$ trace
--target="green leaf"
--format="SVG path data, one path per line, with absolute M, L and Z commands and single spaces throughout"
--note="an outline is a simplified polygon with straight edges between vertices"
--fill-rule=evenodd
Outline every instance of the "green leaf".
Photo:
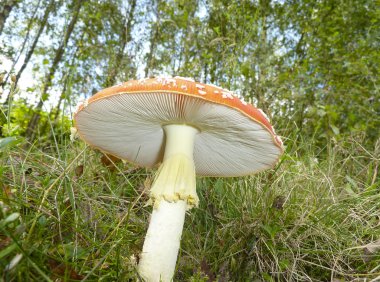
M 11 253 L 17 248 L 17 244 L 15 243 L 12 244 L 8 246 L 4 249 L 0 251 L 0 260 L 7 256 Z
M 271 277 L 271 275 L 267 273 L 262 273 L 262 277 L 263 277 L 265 281 L 272 282 L 275 280 Z
M 339 127 L 338 129 L 336 126 L 330 124 L 330 127 L 335 135 L 339 135 L 340 133 Z
M 282 271 L 286 271 L 286 270 L 289 266 L 290 265 L 290 261 L 286 259 L 282 259 L 284 260 L 280 260 L 279 263 L 280 268 Z
M 326 111 L 322 109 L 318 109 L 317 112 L 318 116 L 322 117 L 326 115 Z
M 49 96 L 50 95 L 46 93 L 42 95 L 41 100 L 44 101 L 48 100 Z
M 5 224 L 12 222 L 18 219 L 20 215 L 19 213 L 13 213 L 11 214 L 6 218 L 5 219 L 2 223 Z
M 45 216 L 43 215 L 38 219 L 38 223 L 42 226 L 45 226 L 47 222 L 47 220 Z
M 5 149 L 7 147 L 12 147 L 16 145 L 22 141 L 22 139 L 18 137 L 7 137 L 5 138 L 1 138 L 0 141 L 0 151 Z
M 280 230 L 280 228 L 278 226 L 274 225 L 264 225 L 264 224 L 260 227 L 262 227 L 262 229 L 266 231 L 269 236 L 273 239 Z
M 346 175 L 345 178 L 352 186 L 353 187 L 356 189 L 358 189 L 357 183 L 348 175 Z

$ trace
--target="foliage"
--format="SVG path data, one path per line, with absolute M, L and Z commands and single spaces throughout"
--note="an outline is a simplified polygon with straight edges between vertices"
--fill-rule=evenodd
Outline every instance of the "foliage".
M 326 1 L 211 1 L 207 2 L 174 0 L 170 1 L 147 0 L 137 3 L 134 9 L 121 1 L 107 2 L 86 1 L 80 11 L 78 20 L 61 57 L 55 55 L 66 26 L 51 24 L 63 17 L 70 18 L 74 8 L 72 2 L 50 8 L 43 0 L 47 9 L 52 9 L 45 33 L 41 38 L 50 41 L 49 45 L 38 43 L 32 57 L 34 77 L 42 84 L 55 58 L 60 58 L 52 79 L 51 90 L 43 94 L 42 103 L 61 103 L 62 99 L 73 106 L 83 94 L 88 97 L 114 80 L 121 81 L 143 75 L 158 75 L 166 73 L 192 77 L 229 88 L 258 105 L 277 122 L 279 129 L 289 125 L 291 130 L 298 130 L 311 137 L 322 147 L 331 138 L 343 138 L 354 132 L 367 132 L 366 144 L 372 145 L 376 142 L 380 125 L 379 76 L 378 27 L 380 18 L 376 1 L 364 1 L 354 0 L 343 3 L 334 0 Z M 33 35 L 42 23 L 43 13 L 36 13 L 26 7 L 38 8 L 40 4 L 30 0 L 24 0 L 13 11 L 23 13 L 26 17 L 10 17 L 0 39 L 4 44 L 0 54 L 11 60 L 30 50 L 16 48 L 26 35 L 26 42 L 33 40 Z M 19 95 L 26 96 L 23 88 Z M 147 10 L 147 6 L 154 7 L 152 11 Z M 7 73 L 4 79 L 10 79 Z M 43 85 L 35 89 L 44 89 Z
M 3 118 L 2 132 L 2 136 L 23 136 L 27 127 L 28 119 L 33 113 L 33 109 L 28 105 L 24 98 L 16 101 L 12 101 L 11 104 L 3 106 L 1 110 L 5 113 L 8 112 L 11 114 L 6 114 L 7 118 Z M 70 132 L 70 127 L 72 123 L 70 119 L 66 116 L 62 116 L 56 120 L 54 115 L 50 115 L 49 113 L 43 111 L 40 112 L 41 116 L 40 125 L 37 129 L 40 136 L 38 140 L 42 145 L 43 141 L 54 142 L 53 137 L 60 139 L 69 136 Z M 51 133 L 54 127 L 54 134 Z

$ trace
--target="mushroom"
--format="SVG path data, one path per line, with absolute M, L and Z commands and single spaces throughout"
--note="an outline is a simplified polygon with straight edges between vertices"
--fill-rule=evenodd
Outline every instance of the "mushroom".
M 277 136 L 268 120 L 260 110 L 242 101 L 230 91 L 211 85 L 197 83 L 190 79 L 178 77 L 172 78 L 159 77 L 155 78 L 131 81 L 105 89 L 90 98 L 84 103 L 80 104 L 74 116 L 75 126 L 80 137 L 93 147 L 122 159 L 128 160 L 144 167 L 151 167 L 160 164 L 150 192 L 150 202 L 154 205 L 138 268 L 139 275 L 146 281 L 171 281 L 174 275 L 175 268 L 186 211 L 198 205 L 198 197 L 196 191 L 196 175 L 222 177 L 245 176 L 274 166 L 283 151 L 281 139 Z

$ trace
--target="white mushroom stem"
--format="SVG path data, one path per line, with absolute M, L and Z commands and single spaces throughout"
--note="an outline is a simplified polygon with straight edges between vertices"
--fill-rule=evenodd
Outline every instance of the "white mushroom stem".
M 193 156 L 194 141 L 195 135 L 199 132 L 196 128 L 186 125 L 171 124 L 164 126 L 166 141 L 164 158 L 151 189 L 150 195 L 154 205 L 152 215 L 138 266 L 138 272 L 145 281 L 150 282 L 165 282 L 172 281 L 174 274 L 180 243 L 186 211 L 198 203 L 198 198 L 196 194 L 195 171 Z

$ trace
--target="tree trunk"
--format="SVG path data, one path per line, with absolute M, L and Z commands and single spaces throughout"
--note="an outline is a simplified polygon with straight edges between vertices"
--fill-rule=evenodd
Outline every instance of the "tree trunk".
M 159 24 L 157 22 L 155 28 L 155 29 L 151 37 L 150 44 L 150 50 L 148 54 L 147 60 L 147 64 L 145 70 L 145 77 L 148 77 L 150 74 L 153 67 L 155 48 L 156 50 L 156 43 L 158 35 L 159 28 Z
M 20 0 L 2 0 L 0 6 L 0 36 L 2 32 L 6 21 L 9 16 L 9 15 L 13 8 L 17 5 Z
M 57 106 L 53 109 L 51 110 L 50 115 L 51 119 L 55 118 L 54 119 L 53 125 L 55 125 L 58 123 L 58 119 L 60 112 L 61 105 L 63 100 L 66 96 L 67 86 L 69 78 L 67 77 L 66 77 L 64 82 L 64 86 L 61 94 L 58 101 Z
M 83 39 L 86 31 L 82 30 L 82 34 L 81 35 L 75 44 L 76 48 L 74 53 L 69 64 L 68 69 L 70 71 L 65 71 L 63 77 L 63 88 L 57 104 L 56 107 L 52 108 L 49 114 L 49 119 L 45 121 L 43 125 L 41 127 L 41 132 L 46 132 L 47 129 L 49 125 L 49 120 L 52 121 L 52 125 L 53 129 L 56 128 L 56 127 L 58 123 L 61 110 L 61 105 L 63 101 L 63 100 L 67 98 L 67 89 L 72 86 L 70 81 L 71 81 L 73 73 L 75 68 L 74 67 L 76 61 L 77 61 L 80 49 L 80 44 L 77 43 L 82 42 Z M 49 138 L 50 140 L 53 136 L 54 132 L 50 131 L 48 140 Z
M 43 31 L 46 25 L 49 15 L 53 9 L 54 7 L 54 0 L 50 0 L 49 2 L 49 6 L 45 9 L 45 12 L 37 33 L 34 39 L 32 44 L 29 49 L 26 55 L 23 63 L 21 67 L 17 73 L 15 78 L 14 87 L 17 87 L 18 83 L 19 80 L 22 74 L 29 62 L 35 50 L 36 46 Z M 21 54 L 27 41 L 27 38 L 25 38 L 20 54 Z M 4 103 L 4 105 L 8 104 L 9 102 L 10 97 L 8 96 Z M 12 67 L 12 69 L 17 62 L 19 58 L 17 58 L 14 63 Z M 4 85 L 7 80 L 7 79 L 3 82 Z M 37 5 L 38 9 L 39 5 Z M 28 32 L 29 34 L 29 29 Z
M 260 20 L 261 24 L 261 28 L 259 36 L 258 48 L 256 51 L 256 59 L 258 66 L 256 85 L 254 87 L 255 90 L 254 93 L 258 101 L 257 106 L 260 108 L 270 117 L 270 114 L 268 110 L 269 106 L 268 107 L 269 103 L 265 96 L 266 91 L 265 86 L 265 82 L 267 78 L 268 73 L 267 68 L 267 61 L 270 47 L 268 43 L 267 25 L 268 25 L 267 11 L 268 7 L 268 1 L 264 0 L 259 2 L 259 6 L 262 14 Z
M 13 73 L 15 66 L 17 63 L 25 48 L 27 41 L 28 43 L 30 33 L 32 28 L 32 26 L 36 19 L 36 15 L 40 7 L 41 0 L 39 0 L 32 15 L 27 27 L 27 32 L 25 36 L 22 44 L 17 56 L 13 60 L 11 68 L 6 77 L 0 85 L 0 87 L 4 87 L 9 78 L 11 74 L 12 73 Z
M 61 60 L 63 55 L 65 51 L 65 48 L 69 40 L 76 23 L 78 19 L 79 13 L 83 3 L 86 0 L 80 0 L 76 2 L 71 20 L 67 28 L 65 33 L 64 38 L 56 52 L 53 62 L 46 76 L 45 77 L 44 84 L 41 96 L 34 113 L 27 127 L 26 133 L 26 137 L 33 141 L 35 134 L 35 130 L 38 124 L 40 117 L 41 117 L 40 112 L 46 99 L 48 89 L 51 86 L 52 80 L 58 65 Z
M 150 74 L 153 67 L 154 58 L 155 48 L 156 50 L 157 41 L 159 33 L 160 27 L 160 14 L 158 10 L 159 3 L 157 3 L 157 9 L 156 14 L 157 18 L 155 23 L 154 25 L 154 29 L 152 28 L 150 40 L 150 49 L 147 58 L 147 63 L 145 69 L 145 77 L 147 78 Z
M 191 37 L 190 39 L 191 31 L 191 22 L 193 21 L 197 7 L 198 7 L 198 1 L 195 1 L 193 8 L 189 14 L 188 18 L 187 19 L 187 23 L 184 38 L 184 65 L 183 63 L 185 73 L 184 74 L 185 76 L 189 76 L 191 74 L 191 70 L 189 70 L 190 56 L 190 43 Z
M 49 126 L 49 121 L 53 121 L 51 127 L 54 129 L 58 123 L 58 119 L 59 119 L 61 105 L 66 96 L 67 87 L 69 79 L 69 74 L 67 74 L 66 76 L 65 74 L 64 84 L 63 88 L 56 107 L 51 109 L 50 114 L 49 112 L 49 117 L 40 128 L 41 128 L 41 132 L 44 134 L 46 133 Z M 54 131 L 50 131 L 50 133 L 46 134 L 50 137 L 48 139 L 52 138 L 54 134 Z
M 78 43 L 77 46 L 69 66 L 69 72 L 65 73 L 64 77 L 63 88 L 56 107 L 51 109 L 50 113 L 49 114 L 50 120 L 54 119 L 53 124 L 53 129 L 58 124 L 58 120 L 59 118 L 61 105 L 63 101 L 67 96 L 67 91 L 66 93 L 69 84 L 72 77 L 72 73 L 74 69 L 73 67 L 78 57 L 80 47 L 79 49 Z M 84 35 L 84 31 L 80 37 L 79 42 L 83 40 Z M 47 128 L 48 124 L 48 121 L 45 121 L 43 128 Z
M 110 86 L 114 84 L 115 84 L 117 74 L 119 73 L 119 70 L 121 66 L 122 61 L 124 57 L 125 49 L 128 43 L 130 42 L 131 38 L 131 34 L 132 24 L 134 17 L 134 12 L 136 5 L 136 0 L 132 0 L 130 4 L 130 9 L 128 13 L 128 15 L 125 19 L 123 27 L 123 31 L 121 37 L 120 47 L 119 51 L 116 56 L 116 60 L 114 66 L 111 66 L 106 80 L 106 85 L 104 86 Z

